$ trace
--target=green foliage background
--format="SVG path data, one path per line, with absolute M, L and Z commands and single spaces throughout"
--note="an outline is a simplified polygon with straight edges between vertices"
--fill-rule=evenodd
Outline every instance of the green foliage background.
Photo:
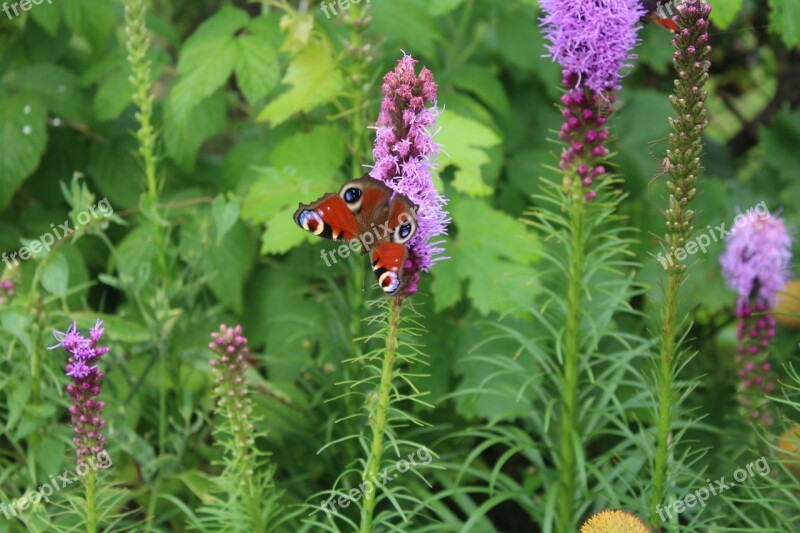
M 412 304 L 425 331 L 416 341 L 427 356 L 413 384 L 427 395 L 408 410 L 428 425 L 406 428 L 409 437 L 437 454 L 431 468 L 399 479 L 404 517 L 391 515 L 392 504 L 383 502 L 394 531 L 547 531 L 553 524 L 547 486 L 555 478 L 546 451 L 557 397 L 546 376 L 558 369 L 538 352 L 550 337 L 536 317 L 544 297 L 559 289 L 548 276 L 546 233 L 526 216 L 556 162 L 560 69 L 545 56 L 535 0 L 379 0 L 356 4 L 329 20 L 316 2 L 179 0 L 150 2 L 148 16 L 158 157 L 157 196 L 150 195 L 138 147 L 122 2 L 110 0 L 52 0 L 10 19 L 0 14 L 0 250 L 10 254 L 62 223 L 106 197 L 115 215 L 93 220 L 52 249 L 2 274 L 17 283 L 17 296 L 0 305 L 0 465 L 0 496 L 7 503 L 73 464 L 62 352 L 47 352 L 53 330 L 105 320 L 111 351 L 103 360 L 110 455 L 115 459 L 108 478 L 121 493 L 109 505 L 108 530 L 184 531 L 199 508 L 213 500 L 221 450 L 213 445 L 214 414 L 207 336 L 222 322 L 243 324 L 255 362 L 250 378 L 259 426 L 256 448 L 272 456 L 276 499 L 290 531 L 318 531 L 321 526 L 302 523 L 328 490 L 361 482 L 351 469 L 364 452 L 350 436 L 362 430 L 365 420 L 353 418 L 366 400 L 339 383 L 358 379 L 363 368 L 348 361 L 376 346 L 356 340 L 373 333 L 371 300 L 379 296 L 367 263 L 356 256 L 326 268 L 319 252 L 332 246 L 308 236 L 291 221 L 296 206 L 334 190 L 369 166 L 382 77 L 406 51 L 431 70 L 440 86 L 437 142 L 442 146 L 436 182 L 449 199 L 452 219 L 445 260 L 426 275 Z M 716 227 L 762 201 L 795 229 L 800 221 L 800 5 L 794 0 L 720 0 L 713 3 L 711 40 L 714 48 L 704 174 L 697 203 L 697 228 Z M 608 331 L 648 337 L 657 311 L 661 269 L 656 260 L 664 200 L 661 160 L 666 144 L 672 82 L 670 33 L 648 24 L 612 122 L 616 168 L 626 194 L 615 228 L 626 228 L 633 260 L 624 269 L 629 282 L 590 311 Z M 690 469 L 697 479 L 721 477 L 765 453 L 766 445 L 749 435 L 735 403 L 733 293 L 725 288 L 718 268 L 719 243 L 693 258 L 683 306 L 692 324 L 687 342 L 697 355 L 680 374 L 694 389 L 682 402 Z M 592 481 L 580 498 L 580 517 L 607 507 L 622 507 L 647 517 L 646 437 L 652 416 L 641 389 L 649 376 L 643 343 L 618 368 L 582 385 L 587 393 L 608 386 L 623 415 L 597 431 L 581 469 Z M 791 482 L 772 477 L 786 503 L 764 510 L 765 500 L 750 487 L 687 513 L 675 530 L 793 531 L 800 519 Z M 23 521 L 0 520 L 0 531 L 66 531 L 71 526 L 67 488 L 61 499 L 27 512 Z M 771 352 L 776 369 L 797 359 L 799 334 L 782 328 Z M 784 425 L 799 421 L 788 385 Z M 618 297 L 632 312 L 603 317 Z M 669 488 L 676 498 L 701 486 L 701 482 Z

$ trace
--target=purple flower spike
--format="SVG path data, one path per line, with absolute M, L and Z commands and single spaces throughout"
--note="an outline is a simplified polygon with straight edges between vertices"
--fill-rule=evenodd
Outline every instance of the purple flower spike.
M 219 331 L 211 333 L 211 341 L 208 346 L 214 356 L 209 362 L 215 375 L 215 391 L 218 401 L 218 410 L 224 414 L 229 420 L 237 443 L 244 449 L 253 444 L 253 434 L 254 428 L 250 418 L 252 411 L 251 401 L 248 396 L 248 389 L 245 378 L 249 363 L 248 341 L 243 335 L 242 325 L 231 327 L 221 323 Z
M 101 417 L 105 403 L 97 399 L 100 393 L 103 374 L 96 365 L 91 364 L 108 352 L 110 348 L 97 346 L 104 332 L 104 328 L 100 328 L 102 321 L 98 319 L 95 327 L 90 330 L 90 338 L 86 340 L 77 329 L 77 323 L 71 324 L 66 332 L 52 331 L 59 343 L 48 349 L 63 348 L 70 354 L 64 373 L 73 380 L 66 388 L 72 402 L 70 412 L 74 435 L 73 442 L 77 450 L 77 463 L 82 464 L 87 455 L 95 455 L 103 451 L 107 440 L 100 430 L 105 426 L 105 422 Z
M 576 201 L 592 202 L 598 195 L 592 188 L 605 173 L 605 167 L 601 164 L 610 152 L 604 144 L 610 136 L 604 126 L 613 110 L 614 92 L 621 89 L 622 71 L 635 56 L 631 52 L 637 42 L 638 23 L 645 12 L 640 0 L 595 0 L 586 2 L 571 0 L 540 0 L 545 16 L 540 20 L 544 35 L 550 43 L 547 47 L 551 57 L 563 67 L 562 82 L 567 91 L 562 97 L 564 123 L 558 136 L 567 146 L 562 153 L 560 167 L 564 172 L 564 189 Z M 587 178 L 588 168 L 593 169 L 591 178 Z
M 629 61 L 635 58 L 631 51 L 637 43 L 638 22 L 646 12 L 640 0 L 600 0 L 586 1 L 564 0 L 539 0 L 545 15 L 540 22 L 550 43 L 547 47 L 551 57 L 567 71 L 576 75 L 575 88 L 583 86 L 598 94 L 621 89 L 622 69 L 630 66 Z
M 432 172 L 435 166 L 434 159 L 438 152 L 438 147 L 433 139 L 434 129 L 439 112 L 436 103 L 437 86 L 430 71 L 426 67 L 416 76 L 415 69 L 417 61 L 405 54 L 394 70 L 386 75 L 382 86 L 384 97 L 376 129 L 376 138 L 373 152 L 375 163 L 370 176 L 383 182 L 394 191 L 407 197 L 417 208 L 417 232 L 408 244 L 410 255 L 405 269 L 411 280 L 403 291 L 407 296 L 416 292 L 420 271 L 427 272 L 440 257 L 442 241 L 430 242 L 433 237 L 446 234 L 446 228 L 450 221 L 444 207 L 448 201 L 436 190 L 432 180 Z
M 757 297 L 757 305 L 767 302 L 770 309 L 775 303 L 776 294 L 784 288 L 788 280 L 791 255 L 792 240 L 782 220 L 772 216 L 768 213 L 750 212 L 736 216 L 734 227 L 726 239 L 726 248 L 720 260 L 727 285 L 738 293 L 740 302 L 748 302 L 753 297 Z

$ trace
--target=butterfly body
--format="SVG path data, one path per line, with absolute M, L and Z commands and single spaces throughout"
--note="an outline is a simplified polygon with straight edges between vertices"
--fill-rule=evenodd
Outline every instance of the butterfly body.
M 362 253 L 370 252 L 373 270 L 380 286 L 388 295 L 398 294 L 408 281 L 404 275 L 408 251 L 406 244 L 416 232 L 415 208 L 407 198 L 393 191 L 383 183 L 366 175 L 359 179 L 346 182 L 337 193 L 329 193 L 309 204 L 300 204 L 294 215 L 295 222 L 303 229 L 315 235 L 337 241 L 351 241 L 357 238 L 361 243 Z

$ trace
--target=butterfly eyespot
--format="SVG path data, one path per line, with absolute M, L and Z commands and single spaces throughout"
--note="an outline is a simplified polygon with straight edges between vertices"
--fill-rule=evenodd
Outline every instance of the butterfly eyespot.
M 391 295 L 397 291 L 400 285 L 400 281 L 397 273 L 392 271 L 387 271 L 380 276 L 378 282 L 380 286 L 384 291 L 386 293 Z
M 345 202 L 347 206 L 352 212 L 357 213 L 360 211 L 362 203 L 363 192 L 361 188 L 351 185 L 346 185 L 340 192 L 340 196 Z
M 307 231 L 315 235 L 319 235 L 324 231 L 325 223 L 316 211 L 312 210 L 303 210 L 298 217 L 298 221 L 300 226 Z
M 402 223 L 395 228 L 392 238 L 392 241 L 399 244 L 403 244 L 409 241 L 416 231 L 416 224 L 414 220 L 410 218 L 406 218 Z

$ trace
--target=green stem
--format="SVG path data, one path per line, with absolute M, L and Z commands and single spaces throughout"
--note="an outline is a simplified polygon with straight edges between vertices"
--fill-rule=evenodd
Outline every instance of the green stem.
M 664 501 L 667 464 L 669 452 L 669 434 L 672 416 L 673 364 L 676 347 L 676 323 L 678 294 L 682 279 L 682 274 L 678 271 L 670 271 L 661 318 L 662 323 L 659 358 L 657 376 L 658 397 L 657 444 L 653 477 L 653 491 L 651 501 L 651 524 L 659 523 L 657 512 L 657 508 Z
M 386 423 L 390 402 L 391 391 L 394 374 L 394 366 L 398 344 L 398 337 L 400 329 L 400 316 L 402 305 L 402 298 L 395 298 L 390 305 L 388 316 L 388 332 L 386 340 L 386 350 L 383 361 L 377 403 L 374 414 L 373 429 L 373 439 L 364 478 L 365 481 L 372 481 L 379 473 L 384 445 L 384 437 L 387 429 Z M 364 494 L 360 533 L 371 533 L 374 509 L 378 492 L 377 488 Z
M 96 499 L 95 473 L 91 468 L 84 478 L 86 513 L 86 523 L 87 533 L 96 533 L 98 520 L 95 505 Z
M 581 327 L 581 294 L 584 275 L 584 241 L 586 206 L 581 197 L 572 199 L 570 211 L 571 232 L 570 249 L 571 256 L 568 281 L 566 325 L 564 347 L 564 368 L 562 396 L 562 405 L 559 449 L 559 474 L 561 487 L 558 512 L 558 530 L 565 533 L 574 531 L 573 520 L 575 492 L 575 431 L 577 423 L 577 412 L 579 377 Z

